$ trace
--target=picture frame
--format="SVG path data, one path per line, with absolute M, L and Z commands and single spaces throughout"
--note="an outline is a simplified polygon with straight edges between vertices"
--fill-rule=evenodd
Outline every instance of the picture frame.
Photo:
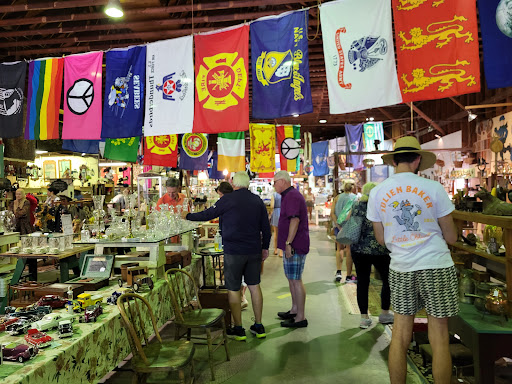
M 385 181 L 389 176 L 389 166 L 384 164 L 385 165 L 376 165 L 371 168 L 370 169 L 370 181 L 379 183 Z
M 57 178 L 57 166 L 55 161 L 53 160 L 45 160 L 47 161 L 43 161 L 43 171 L 44 179 L 45 181 L 55 179 Z
M 59 165 L 59 178 L 70 178 L 71 176 L 71 160 L 60 160 L 58 161 Z

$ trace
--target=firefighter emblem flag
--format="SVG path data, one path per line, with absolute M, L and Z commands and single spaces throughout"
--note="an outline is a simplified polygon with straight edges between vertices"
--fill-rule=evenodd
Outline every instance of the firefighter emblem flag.
M 300 126 L 295 125 L 276 126 L 278 148 L 280 156 L 280 168 L 289 172 L 297 172 L 299 165 L 300 146 L 299 142 L 300 138 Z
M 215 33 L 195 35 L 195 58 L 196 80 L 195 113 L 193 132 L 210 133 L 245 131 L 249 124 L 248 69 L 248 50 L 249 26 L 244 26 Z
M 187 36 L 179 38 L 155 42 L 147 45 L 146 66 L 146 98 L 144 128 L 145 135 L 149 136 L 188 133 L 192 132 L 194 116 L 194 97 L 193 80 L 194 76 L 193 55 L 193 36 Z
M 250 143 L 251 151 L 250 168 L 252 172 L 261 173 L 275 172 L 275 126 L 267 124 L 250 124 Z
M 149 165 L 169 167 L 177 167 L 178 151 L 177 147 L 178 145 L 178 135 L 161 135 L 159 136 L 146 136 L 144 139 L 144 165 Z
M 330 114 L 342 114 L 366 109 L 398 104 L 402 102 L 398 84 L 393 43 L 390 0 L 344 0 L 325 3 L 320 6 L 320 14 L 330 110 Z
M 23 61 L 12 63 L 0 63 L 0 137 L 5 138 L 12 138 L 22 136 L 23 132 L 23 105 L 26 76 L 27 63 Z
M 393 11 L 394 15 L 399 83 L 404 102 L 445 98 L 480 91 L 480 67 L 478 33 L 476 10 L 476 0 L 454 1 L 414 1 L 393 0 Z
M 268 119 L 313 112 L 310 86 L 307 30 L 308 10 L 304 10 L 277 16 L 271 16 L 256 20 L 251 25 L 251 47 L 253 88 L 252 107 L 252 118 Z

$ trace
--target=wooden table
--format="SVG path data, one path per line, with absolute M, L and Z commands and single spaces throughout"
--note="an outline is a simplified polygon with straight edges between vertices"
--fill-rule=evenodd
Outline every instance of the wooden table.
M 80 276 L 80 267 L 79 258 L 81 259 L 85 254 L 94 249 L 94 245 L 88 245 L 84 246 L 80 246 L 58 254 L 53 255 L 45 254 L 23 254 L 1 253 L 0 258 L 4 257 L 17 258 L 16 267 L 10 285 L 18 283 L 27 264 L 29 268 L 29 276 L 32 281 L 37 281 L 37 260 L 40 259 L 59 260 L 60 269 L 60 282 L 65 282 L 69 280 L 69 270 L 72 269 L 76 276 Z M 3 313 L 8 301 L 8 295 L 1 299 L 0 306 L 0 313 Z
M 460 311 L 458 316 L 449 319 L 449 331 L 458 335 L 462 343 L 468 347 L 473 352 L 474 370 L 476 383 L 485 384 L 490 384 L 494 383 L 494 362 L 501 357 L 510 357 L 512 341 L 512 320 L 506 321 L 498 316 L 490 315 L 483 316 L 472 304 L 460 303 Z

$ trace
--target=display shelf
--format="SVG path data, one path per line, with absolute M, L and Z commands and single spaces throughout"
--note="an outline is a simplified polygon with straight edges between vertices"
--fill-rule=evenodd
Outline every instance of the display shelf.
M 506 258 L 504 257 L 496 256 L 492 254 L 486 252 L 480 251 L 477 250 L 475 246 L 471 246 L 458 241 L 458 242 L 452 245 L 452 247 L 468 252 L 493 261 L 503 264 L 506 264 Z

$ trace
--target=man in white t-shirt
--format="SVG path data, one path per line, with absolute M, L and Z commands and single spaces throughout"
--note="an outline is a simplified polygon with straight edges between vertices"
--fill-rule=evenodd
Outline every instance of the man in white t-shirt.
M 437 157 L 431 152 L 421 150 L 421 146 L 416 138 L 408 136 L 398 139 L 392 152 L 382 156 L 384 163 L 395 166 L 395 174 L 380 184 L 371 191 L 368 206 L 367 217 L 373 224 L 376 237 L 379 243 L 386 246 L 390 252 L 391 259 L 389 280 L 391 291 L 391 301 L 395 314 L 392 338 L 389 353 L 389 367 L 391 383 L 405 383 L 407 370 L 406 355 L 411 338 L 415 314 L 424 307 L 427 311 L 429 339 L 433 352 L 433 376 L 436 384 L 450 383 L 452 368 L 449 347 L 448 318 L 458 314 L 458 290 L 456 273 L 447 244 L 453 244 L 457 239 L 457 230 L 451 216 L 454 207 L 442 185 L 437 182 L 420 177 L 417 173 L 433 166 Z

